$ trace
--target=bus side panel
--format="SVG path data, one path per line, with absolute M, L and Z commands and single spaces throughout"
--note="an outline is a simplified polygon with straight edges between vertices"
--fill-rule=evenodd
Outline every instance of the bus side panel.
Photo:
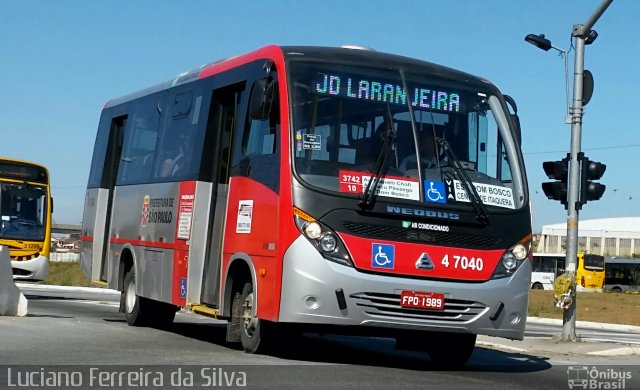
M 190 181 L 186 182 L 181 182 L 179 188 L 179 195 L 175 203 L 175 211 L 174 215 L 175 225 L 175 234 L 173 238 L 176 245 L 173 254 L 172 275 L 171 279 L 172 291 L 171 302 L 176 305 L 181 306 L 185 306 L 187 293 L 187 285 L 188 265 L 190 252 L 188 244 L 190 236 L 195 197 L 196 185 L 196 181 Z M 204 246 L 206 242 L 197 244 Z
M 87 189 L 85 200 L 82 228 L 82 241 L 80 259 L 81 267 L 86 277 L 91 281 L 100 280 L 100 275 L 103 249 L 105 244 L 104 242 L 108 196 L 109 190 L 100 188 Z
M 277 259 L 278 231 L 279 227 L 278 196 L 274 191 L 259 183 L 248 178 L 235 176 L 231 178 L 227 211 L 227 220 L 224 236 L 224 258 L 221 270 L 227 271 L 229 264 L 229 259 L 234 253 L 243 252 L 250 256 L 257 274 L 255 278 L 257 282 L 257 314 L 259 318 L 274 321 L 278 319 L 280 290 L 282 273 L 282 263 Z
M 187 279 L 186 304 L 191 305 L 200 304 L 201 300 L 203 285 L 203 278 L 206 262 L 212 259 L 206 259 L 206 249 L 207 238 L 209 234 L 209 217 L 211 210 L 211 196 L 212 184 L 204 182 L 197 182 L 195 188 L 195 198 L 193 204 L 193 209 L 191 215 L 191 222 L 189 237 L 189 255 L 187 273 Z
M 186 244 L 181 244 L 175 241 L 176 231 L 176 220 L 178 214 L 180 183 L 160 183 L 152 184 L 121 186 L 116 188 L 114 194 L 110 238 L 111 244 L 128 244 L 135 248 L 136 274 L 138 295 L 165 302 L 172 302 L 172 280 L 173 274 L 174 250 L 187 249 Z M 111 251 L 113 260 L 119 259 L 121 255 L 118 249 L 118 245 L 112 245 Z M 117 274 L 117 266 L 113 266 L 113 275 Z

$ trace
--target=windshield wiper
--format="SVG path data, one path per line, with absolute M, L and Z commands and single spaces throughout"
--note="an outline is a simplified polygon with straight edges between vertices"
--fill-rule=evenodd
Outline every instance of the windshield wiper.
M 449 145 L 448 141 L 441 137 L 438 141 L 447 158 L 451 161 L 454 169 L 458 177 L 462 183 L 474 208 L 478 219 L 481 223 L 488 224 L 489 222 L 488 213 L 486 207 L 482 201 L 476 189 L 461 163 L 455 156 Z
M 372 175 L 364 191 L 363 197 L 359 204 L 360 207 L 364 209 L 370 209 L 373 204 L 374 195 L 381 179 L 382 170 L 396 135 L 396 131 L 391 120 L 386 123 L 387 129 L 384 135 L 384 141 L 378 154 L 372 173 Z

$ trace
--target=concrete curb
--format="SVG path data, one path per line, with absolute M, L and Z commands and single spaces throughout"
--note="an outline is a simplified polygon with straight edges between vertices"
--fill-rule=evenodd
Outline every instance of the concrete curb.
M 116 290 L 104 288 L 94 287 L 87 287 L 67 286 L 47 285 L 41 284 L 19 283 L 15 283 L 20 289 L 24 288 L 36 290 L 61 291 L 70 292 L 80 292 L 95 293 L 110 294 L 119 295 L 122 293 Z
M 530 352 L 526 349 L 511 346 L 510 345 L 491 342 L 479 340 L 476 341 L 476 346 L 489 348 L 494 349 L 505 350 L 517 353 L 523 353 Z
M 640 333 L 640 326 L 625 325 L 619 324 L 601 323 L 585 321 L 576 321 L 576 327 L 579 331 L 579 329 L 608 330 L 613 330 Z M 554 325 L 559 326 L 563 325 L 563 320 L 559 319 L 554 319 L 535 317 L 528 317 L 527 322 L 529 324 Z
M 623 356 L 640 355 L 640 347 L 623 347 L 619 348 L 615 348 L 601 351 L 595 351 L 589 352 L 586 354 L 596 356 Z

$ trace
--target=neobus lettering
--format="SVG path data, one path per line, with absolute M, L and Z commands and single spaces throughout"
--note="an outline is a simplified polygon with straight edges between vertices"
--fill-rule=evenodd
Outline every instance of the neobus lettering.
M 361 79 L 359 80 L 347 77 L 346 88 L 341 76 L 321 73 L 322 82 L 316 82 L 314 88 L 315 93 L 334 95 L 343 95 L 352 98 L 406 105 L 408 92 L 404 89 L 402 85 L 385 83 L 377 81 Z M 445 92 L 427 88 L 420 88 L 416 87 L 411 90 L 412 99 L 411 104 L 416 107 L 429 108 L 446 111 L 459 112 L 460 108 L 460 95 L 456 93 Z
M 443 219 L 460 220 L 460 214 L 456 213 L 448 212 L 444 212 L 426 209 L 415 208 L 411 208 L 395 206 L 387 206 L 387 212 L 397 214 L 430 217 Z

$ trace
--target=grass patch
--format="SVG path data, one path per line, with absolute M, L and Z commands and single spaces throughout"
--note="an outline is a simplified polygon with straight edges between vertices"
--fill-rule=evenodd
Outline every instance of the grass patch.
M 640 326 L 640 295 L 636 294 L 610 293 L 593 293 L 579 292 L 577 295 L 577 312 L 576 317 L 578 321 L 590 321 L 594 322 L 624 324 Z M 530 290 L 529 305 L 528 315 L 537 317 L 562 319 L 563 315 L 563 310 L 554 306 L 553 301 L 553 291 L 535 290 Z
M 82 271 L 78 262 L 50 262 L 48 277 L 42 282 L 44 284 L 66 286 L 91 286 L 91 284 Z

